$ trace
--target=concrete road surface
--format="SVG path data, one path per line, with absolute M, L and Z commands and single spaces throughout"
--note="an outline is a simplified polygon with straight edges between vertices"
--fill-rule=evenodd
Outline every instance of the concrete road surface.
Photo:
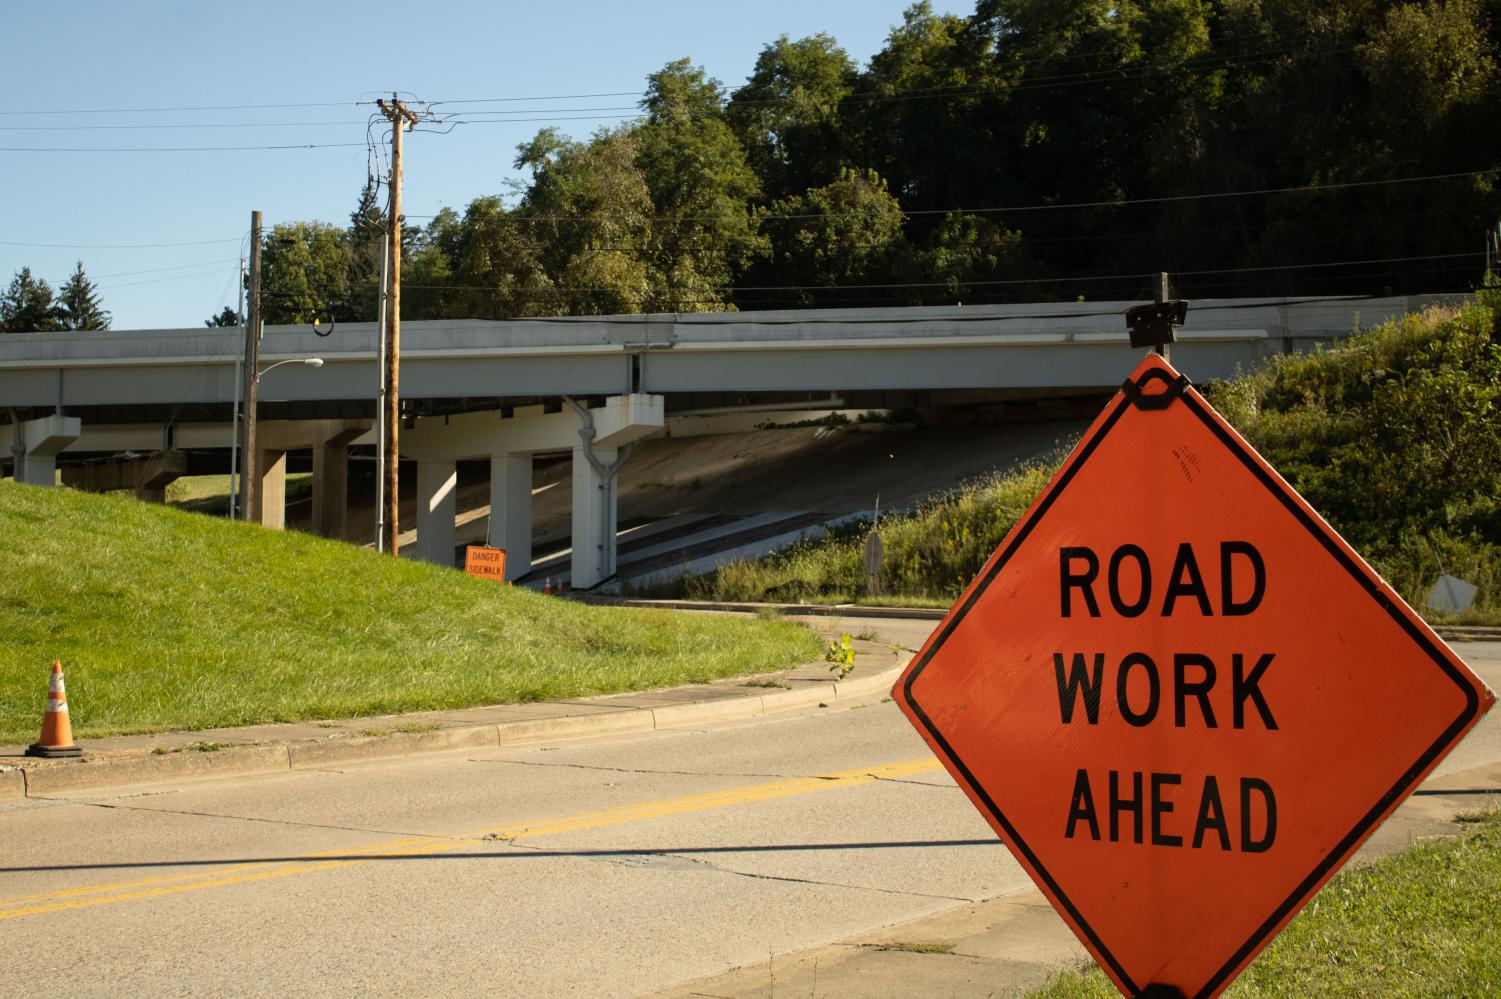
M 0 992 L 6 996 L 235 995 L 632 996 L 837 943 L 854 935 L 950 913 L 1027 887 L 1027 880 L 890 702 L 871 703 L 712 729 L 665 731 L 626 738 L 429 757 L 388 764 L 23 801 L 0 808 Z M 1474 756 L 1501 760 L 1494 720 L 1475 740 Z M 1494 685 L 1501 668 L 1483 669 Z

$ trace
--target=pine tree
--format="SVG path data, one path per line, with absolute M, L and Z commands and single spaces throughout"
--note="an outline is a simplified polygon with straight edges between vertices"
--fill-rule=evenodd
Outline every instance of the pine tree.
M 63 328 L 71 330 L 107 330 L 112 322 L 110 313 L 102 309 L 96 286 L 86 275 L 81 260 L 76 263 L 76 269 L 59 291 L 57 301 Z
M 205 327 L 215 328 L 236 327 L 241 325 L 239 314 L 233 308 L 226 306 L 217 314 L 204 321 Z
M 48 332 L 62 329 L 61 311 L 54 299 L 53 290 L 45 280 L 34 278 L 29 267 L 23 267 L 14 277 L 4 294 L 0 296 L 0 333 Z

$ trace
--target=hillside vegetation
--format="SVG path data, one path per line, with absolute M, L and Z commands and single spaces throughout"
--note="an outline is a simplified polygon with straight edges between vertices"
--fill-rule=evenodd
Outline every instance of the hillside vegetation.
M 397 560 L 294 532 L 281 533 L 119 498 L 4 483 L 0 493 L 0 745 L 36 739 L 50 659 L 64 662 L 76 736 L 353 716 L 548 699 L 682 684 L 782 668 L 818 657 L 820 646 L 813 634 L 794 624 L 586 606 L 410 560 Z
M 1441 570 L 1478 584 L 1477 604 L 1460 619 L 1468 623 L 1501 621 L 1501 355 L 1496 342 L 1494 299 L 1485 300 L 1459 311 L 1430 311 L 1381 326 L 1312 354 L 1279 356 L 1243 377 L 1207 387 L 1209 401 L 1416 607 Z M 884 519 L 878 527 L 886 554 L 880 581 L 888 602 L 947 605 L 958 595 L 1046 483 L 1059 459 L 993 477 L 934 500 L 915 513 Z M 862 549 L 868 523 L 754 561 L 725 565 L 712 575 L 683 580 L 670 591 L 701 598 L 829 602 L 865 600 Z

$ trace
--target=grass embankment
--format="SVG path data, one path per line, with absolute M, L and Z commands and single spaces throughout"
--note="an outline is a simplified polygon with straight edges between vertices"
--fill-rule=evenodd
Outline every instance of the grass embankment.
M 1457 311 L 1429 311 L 1365 332 L 1324 351 L 1276 357 L 1244 377 L 1206 387 L 1211 403 L 1415 606 L 1421 607 L 1440 570 L 1479 585 L 1479 597 L 1457 623 L 1501 624 L 1501 355 L 1495 342 L 1495 316 L 1488 302 Z M 1034 499 L 1062 458 L 1051 461 L 996 476 L 932 501 L 915 512 L 882 520 L 879 530 L 886 555 L 881 580 L 886 602 L 949 605 Z M 869 524 L 853 524 L 816 541 L 803 543 L 761 559 L 722 566 L 715 573 L 663 586 L 655 593 L 709 599 L 829 602 L 866 601 L 862 546 Z
M 64 661 L 76 735 L 85 736 L 353 716 L 537 700 L 674 685 L 778 669 L 819 657 L 820 643 L 798 624 L 591 607 L 292 532 L 280 533 L 118 498 L 3 483 L 0 495 L 0 744 L 35 740 L 50 658 Z
M 217 515 L 228 515 L 230 475 L 183 476 L 168 484 L 165 490 L 165 499 L 168 505 L 193 512 Z M 295 500 L 310 496 L 312 492 L 312 475 L 308 473 L 294 473 L 286 475 L 285 494 L 287 500 Z
M 1501 856 L 1501 811 L 1475 817 L 1475 830 L 1459 837 L 1423 843 L 1370 865 L 1347 870 L 1333 878 L 1227 991 L 1229 997 L 1358 996 L 1501 996 Z M 1118 999 L 1119 993 L 1098 968 L 1059 976 L 1031 999 Z

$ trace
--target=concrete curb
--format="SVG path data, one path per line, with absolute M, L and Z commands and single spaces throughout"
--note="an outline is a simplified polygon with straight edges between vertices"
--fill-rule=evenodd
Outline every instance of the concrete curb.
M 165 781 L 270 774 L 435 753 L 498 748 L 531 742 L 594 737 L 746 719 L 812 706 L 844 702 L 885 692 L 896 680 L 909 658 L 895 655 L 896 663 L 872 675 L 838 682 L 828 681 L 772 693 L 709 698 L 662 706 L 580 706 L 579 713 L 419 731 L 391 731 L 383 735 L 341 736 L 234 745 L 207 752 L 189 748 L 168 752 L 124 751 L 0 770 L 0 801 Z
M 25 777 L 25 796 L 36 797 L 73 791 L 172 779 L 249 775 L 280 772 L 288 769 L 289 752 L 286 743 L 227 747 L 211 752 L 187 750 L 163 754 L 148 753 L 136 755 L 85 757 L 81 760 L 28 768 Z
M 320 740 L 303 740 L 285 743 L 289 769 L 313 769 L 361 761 L 462 749 L 493 748 L 499 744 L 495 725 L 478 725 L 418 732 L 394 732 L 378 736 L 360 736 Z
M 0 801 L 26 797 L 26 785 L 24 773 L 19 769 L 0 771 Z
M 947 608 L 930 608 L 875 607 L 849 604 L 842 605 L 792 604 L 723 601 L 660 600 L 590 595 L 579 598 L 587 602 L 604 605 L 671 610 L 755 613 L 769 610 L 784 616 L 819 616 L 880 619 L 941 620 L 949 613 Z M 1501 627 L 1457 625 L 1433 625 L 1434 631 L 1446 641 L 1501 641 Z
M 875 607 L 849 604 L 836 605 L 765 603 L 721 601 L 657 600 L 591 595 L 584 597 L 575 595 L 574 599 L 601 605 L 691 611 L 711 611 L 753 613 L 769 610 L 784 616 L 818 616 L 884 619 L 942 620 L 948 613 L 948 608 Z

